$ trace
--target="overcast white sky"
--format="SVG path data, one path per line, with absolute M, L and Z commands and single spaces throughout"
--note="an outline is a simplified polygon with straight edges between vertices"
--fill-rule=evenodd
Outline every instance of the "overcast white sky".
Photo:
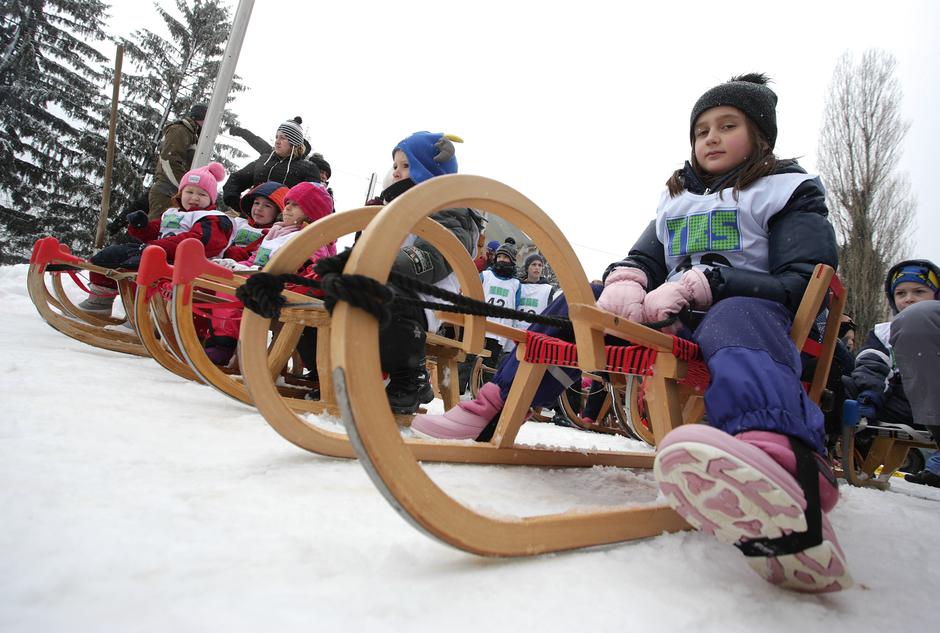
M 513 186 L 546 210 L 580 252 L 588 276 L 597 276 L 608 262 L 624 255 L 653 215 L 666 177 L 689 155 L 688 120 L 692 104 L 703 91 L 735 74 L 757 70 L 769 74 L 779 95 L 777 156 L 797 158 L 812 173 L 826 92 L 836 60 L 846 50 L 884 49 L 895 55 L 904 93 L 903 112 L 912 122 L 902 161 L 919 200 L 913 255 L 940 261 L 940 202 L 930 152 L 940 137 L 940 40 L 936 36 L 940 7 L 927 1 L 788 2 L 765 5 L 752 2 L 697 3 L 680 1 L 634 4 L 584 0 L 577 2 L 427 2 L 325 2 L 290 0 L 256 0 L 237 71 L 248 88 L 232 105 L 245 126 L 268 138 L 282 120 L 300 114 L 312 145 L 331 162 L 338 210 L 362 205 L 371 172 L 382 174 L 389 168 L 391 147 L 414 130 L 454 133 L 466 140 L 458 149 L 460 172 L 489 176 Z M 158 17 L 138 0 L 114 0 L 110 24 L 117 34 L 157 25 Z

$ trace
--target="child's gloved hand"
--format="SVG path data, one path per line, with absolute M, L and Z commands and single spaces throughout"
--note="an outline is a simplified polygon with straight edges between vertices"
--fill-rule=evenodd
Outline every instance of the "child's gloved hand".
M 136 268 L 140 262 L 140 254 L 146 245 L 138 241 L 130 243 L 109 245 L 88 259 L 91 263 L 99 266 L 112 269 L 127 268 Z
M 149 223 L 149 217 L 146 211 L 138 210 L 128 214 L 127 218 L 128 226 L 138 229 L 143 229 L 147 227 Z
M 859 394 L 857 400 L 859 404 L 859 411 L 860 417 L 866 418 L 873 423 L 877 420 L 877 411 L 883 405 L 883 400 L 881 394 L 877 392 L 869 390 L 865 390 Z
M 687 307 L 703 310 L 708 308 L 712 302 L 711 289 L 705 274 L 696 269 L 690 269 L 684 273 L 677 282 L 667 282 L 647 294 L 644 303 L 644 317 L 647 322 L 654 322 L 661 321 L 680 312 Z
M 220 258 L 211 260 L 214 263 L 229 269 L 230 270 L 236 270 L 235 267 L 239 265 L 237 261 L 233 259 L 229 258 Z
M 605 287 L 597 301 L 598 307 L 634 322 L 643 322 L 644 315 L 643 304 L 646 293 L 644 288 L 647 283 L 647 277 L 642 270 L 630 267 L 616 268 L 609 274 L 605 282 Z

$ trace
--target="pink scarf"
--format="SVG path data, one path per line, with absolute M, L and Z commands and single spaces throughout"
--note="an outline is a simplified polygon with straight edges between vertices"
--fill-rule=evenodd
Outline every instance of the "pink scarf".
M 297 224 L 287 224 L 283 222 L 277 222 L 272 225 L 265 238 L 272 239 L 300 230 L 300 226 Z

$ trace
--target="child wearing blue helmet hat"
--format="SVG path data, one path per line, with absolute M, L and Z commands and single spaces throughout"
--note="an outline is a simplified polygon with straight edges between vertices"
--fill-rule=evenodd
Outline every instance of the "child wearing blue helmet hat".
M 936 440 L 940 440 L 940 392 L 934 385 L 940 366 L 940 269 L 930 260 L 905 260 L 894 265 L 887 274 L 884 287 L 893 316 L 891 321 L 877 324 L 868 335 L 856 359 L 856 367 L 850 378 L 844 380 L 847 394 L 859 400 L 861 414 L 872 422 L 878 421 L 925 426 Z M 940 453 L 935 453 L 927 462 L 924 470 L 906 475 L 906 480 L 940 488 Z
M 390 324 L 379 334 L 382 369 L 390 375 L 386 392 L 392 411 L 400 414 L 415 413 L 421 404 L 430 402 L 433 398 L 425 365 L 425 343 L 427 331 L 437 332 L 438 326 L 432 311 L 402 309 L 393 314 Z M 458 136 L 422 131 L 412 134 L 395 145 L 392 152 L 391 184 L 380 194 L 382 204 L 388 204 L 409 189 L 434 177 L 456 173 L 458 166 L 453 142 L 463 142 Z M 393 271 L 459 293 L 459 286 L 450 267 L 437 249 L 423 238 L 411 236 L 400 250 L 393 266 Z M 483 221 L 477 212 L 467 207 L 439 210 L 430 217 L 449 230 L 466 248 L 469 255 L 474 257 Z

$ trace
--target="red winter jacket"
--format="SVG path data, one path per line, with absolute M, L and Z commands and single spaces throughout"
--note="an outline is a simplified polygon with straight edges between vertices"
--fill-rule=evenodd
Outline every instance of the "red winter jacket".
M 128 228 L 128 232 L 131 236 L 139 239 L 149 245 L 156 245 L 166 251 L 169 263 L 173 261 L 177 244 L 188 238 L 195 238 L 203 242 L 206 258 L 217 257 L 225 250 L 229 243 L 233 228 L 232 220 L 221 211 L 216 214 L 205 215 L 193 222 L 191 227 L 187 230 L 160 238 L 161 226 L 161 221 L 153 220 L 143 229 Z M 169 209 L 164 213 L 179 212 L 179 209 Z M 200 210 L 204 212 L 213 210 Z

